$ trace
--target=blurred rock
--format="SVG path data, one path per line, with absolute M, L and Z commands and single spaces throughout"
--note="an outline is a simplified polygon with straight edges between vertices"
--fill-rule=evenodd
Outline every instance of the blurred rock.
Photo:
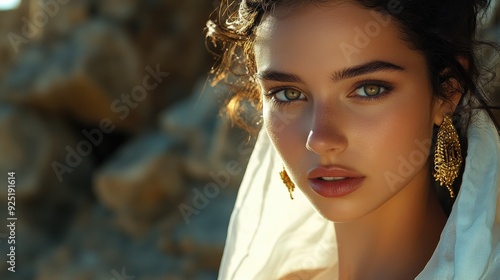
M 74 158 L 69 155 L 71 150 L 77 150 L 77 141 L 71 130 L 63 123 L 25 108 L 5 104 L 0 106 L 0 155 L 0 172 L 5 175 L 9 171 L 16 171 L 16 200 L 20 201 L 42 195 L 48 192 L 56 192 L 50 197 L 72 201 L 71 197 L 59 197 L 63 194 L 68 195 L 70 190 L 65 188 L 71 186 L 72 191 L 87 187 L 81 179 L 75 180 L 75 178 L 87 178 L 91 175 L 92 161 L 89 157 Z M 6 200 L 7 192 L 0 192 L 0 199 Z
M 96 173 L 94 181 L 95 191 L 101 202 L 117 214 L 118 221 L 129 233 L 139 234 L 145 231 L 152 222 L 172 209 L 179 202 L 185 190 L 181 187 L 183 182 L 180 171 L 180 159 L 173 151 L 176 146 L 176 142 L 160 133 L 153 133 L 138 138 L 127 144 L 100 169 Z
M 15 57 L 18 52 L 18 50 L 11 40 L 11 37 L 22 33 L 17 31 L 21 29 L 22 23 L 19 19 L 23 17 L 28 15 L 29 7 L 28 3 L 25 1 L 16 9 L 12 10 L 0 11 L 0 37 L 3 38 L 0 42 L 0 61 L 3 61 L 0 65 L 0 77 L 3 77 L 5 75 L 5 71 L 8 70 Z
M 46 254 L 44 258 L 38 262 L 36 267 L 38 280 L 95 279 L 110 280 L 131 279 L 124 276 L 134 277 L 135 280 L 146 279 L 163 280 L 168 275 L 182 275 L 182 261 L 176 257 L 164 254 L 157 247 L 156 241 L 160 238 L 162 232 L 155 225 L 142 239 L 131 238 L 113 223 L 114 215 L 101 206 L 92 206 L 78 216 L 63 242 L 54 250 Z M 184 277 L 180 279 L 190 279 Z
M 19 269 L 15 274 L 6 274 L 5 263 L 0 265 L 0 279 L 18 280 L 31 279 L 121 279 L 123 271 L 137 280 L 194 279 L 216 279 L 230 213 L 247 158 L 251 151 L 245 141 L 246 134 L 231 128 L 227 121 L 218 117 L 220 96 L 211 87 L 201 94 L 212 61 L 204 46 L 203 28 L 214 2 L 193 0 L 97 1 L 24 0 L 20 9 L 7 13 L 0 12 L 0 34 L 6 38 L 11 31 L 19 41 L 14 42 L 7 40 L 0 42 L 0 57 L 3 63 L 0 67 L 0 170 L 15 169 L 18 175 L 18 199 L 22 206 L 19 211 L 18 241 Z M 194 196 L 192 184 L 201 185 L 201 192 L 209 184 L 218 184 L 220 193 L 186 225 L 178 206 L 184 203 L 190 203 Z M 6 209 L 5 192 L 0 194 L 0 208 Z M 175 103 L 190 96 L 193 92 L 193 98 L 182 104 Z M 6 242 L 0 242 L 0 252 L 6 252 Z M 0 218 L 5 219 L 5 212 L 0 212 Z M 157 131 L 160 120 L 162 132 Z
M 181 222 L 169 232 L 164 233 L 172 243 L 170 246 L 174 246 L 180 255 L 185 259 L 191 260 L 193 266 L 192 271 L 217 271 L 219 267 L 222 256 L 230 214 L 235 202 L 236 193 L 232 192 L 221 192 L 214 197 L 209 199 L 207 206 L 199 210 L 199 214 L 190 216 L 189 223 Z M 190 195 L 185 201 L 188 205 L 192 200 L 194 195 Z M 180 218 L 180 222 L 185 220 Z
M 140 4 L 137 8 L 133 17 L 127 23 L 133 41 L 139 51 L 143 55 L 144 65 L 153 65 L 160 64 L 161 68 L 171 73 L 171 77 L 156 90 L 157 94 L 152 94 L 154 112 L 158 112 L 187 97 L 187 93 L 191 92 L 195 81 L 201 77 L 206 77 L 213 61 L 205 48 L 203 29 L 210 12 L 214 9 L 210 1 L 188 0 L 181 1 L 173 0 L 150 0 Z
M 106 1 L 97 1 L 97 8 L 101 15 L 121 22 L 128 20 L 133 17 L 136 13 L 139 6 L 140 1 L 136 0 L 108 0 Z
M 0 245 L 0 249 L 2 254 L 0 265 L 0 279 L 16 280 L 35 279 L 36 271 L 35 266 L 32 265 L 38 257 L 42 256 L 52 249 L 56 242 L 55 242 L 53 238 L 44 231 L 44 229 L 30 224 L 23 216 L 18 214 L 19 219 L 16 222 L 16 244 L 8 244 L 6 238 L 2 238 Z M 10 246 L 15 246 L 15 253 L 16 269 L 15 274 L 6 269 L 11 266 L 5 261 L 9 258 L 5 255 L 10 252 Z M 0 202 L 1 209 L 5 209 L 8 207 Z M 0 218 L 5 221 L 7 219 L 1 213 Z M 2 229 L 0 232 L 4 232 Z
M 88 124 L 97 124 L 104 118 L 110 119 L 118 128 L 130 131 L 138 130 L 145 119 L 149 105 L 147 93 L 134 103 L 134 86 L 141 86 L 143 81 L 139 76 L 137 54 L 125 35 L 118 29 L 108 24 L 104 21 L 92 21 L 75 30 L 70 38 L 43 45 L 37 45 L 27 48 L 9 73 L 4 77 L 4 81 L 0 87 L 0 98 L 4 101 L 14 102 L 31 106 L 48 112 L 70 115 L 77 121 Z M 127 97 L 132 100 L 128 103 L 123 100 Z
M 19 218 L 16 222 L 16 259 L 18 264 L 29 264 L 33 263 L 56 243 L 65 233 L 74 214 L 78 212 L 83 204 L 89 201 L 90 176 L 93 165 L 91 157 L 78 155 L 79 143 L 70 128 L 60 121 L 26 108 L 3 104 L 0 107 L 0 152 L 0 171 L 6 180 L 7 172 L 15 171 L 15 206 L 14 217 Z M 20 265 L 16 278 L 4 278 L 3 273 L 11 273 L 3 268 L 0 272 L 0 279 L 33 279 L 33 267 L 29 265 L 24 266 Z M 1 191 L 0 196 L 0 209 L 7 209 L 7 191 Z M 7 252 L 7 242 L 0 242 L 0 251 Z M 5 220 L 8 215 L 7 211 L 1 211 L 0 218 Z
M 207 86 L 205 79 L 200 79 L 189 98 L 177 104 L 173 107 L 163 112 L 160 120 L 163 130 L 168 133 L 179 138 L 185 139 L 192 142 L 196 150 L 202 149 L 201 148 L 206 139 L 194 139 L 190 137 L 194 133 L 200 130 L 209 131 L 214 126 L 205 126 L 213 122 L 216 119 L 219 109 L 218 101 L 222 96 L 216 93 L 214 88 Z
M 190 98 L 163 112 L 160 118 L 160 123 L 163 130 L 166 134 L 182 142 L 186 147 L 186 154 L 183 161 L 187 173 L 196 178 L 203 180 L 213 180 L 209 173 L 215 172 L 219 172 L 227 169 L 228 162 L 233 161 L 242 163 L 251 151 L 243 149 L 246 147 L 244 133 L 238 130 L 231 129 L 229 123 L 226 118 L 222 118 L 219 114 L 219 100 L 225 96 L 220 93 L 225 91 L 221 89 L 216 89 L 205 85 L 205 79 L 199 81 L 193 93 Z M 231 182 L 240 182 L 244 171 L 240 171 L 236 176 L 232 175 Z M 238 137 L 236 130 L 241 133 Z M 238 145 L 237 139 L 241 140 Z M 235 145 L 238 149 L 234 149 Z
M 30 11 L 29 21 L 35 23 L 37 19 L 37 15 L 47 15 L 47 22 L 41 26 L 40 33 L 47 39 L 70 35 L 75 29 L 89 20 L 91 8 L 94 1 L 92 0 L 81 0 L 77 1 L 63 0 L 30 0 Z

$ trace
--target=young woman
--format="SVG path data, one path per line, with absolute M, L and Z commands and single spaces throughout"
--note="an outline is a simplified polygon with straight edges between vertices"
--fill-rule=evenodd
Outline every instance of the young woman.
M 475 39 L 480 17 L 488 5 L 487 1 L 417 0 L 298 1 L 242 0 L 235 12 L 231 13 L 232 4 L 222 8 L 229 15 L 208 23 L 208 42 L 223 52 L 214 71 L 214 81 L 231 81 L 235 94 L 228 107 L 235 120 L 242 125 L 241 111 L 251 105 L 262 112 L 262 128 L 234 209 L 220 273 L 220 279 L 415 279 L 498 279 L 500 275 L 500 213 L 497 209 L 499 166 L 498 128 L 493 123 L 481 82 L 484 77 L 477 54 L 479 44 Z

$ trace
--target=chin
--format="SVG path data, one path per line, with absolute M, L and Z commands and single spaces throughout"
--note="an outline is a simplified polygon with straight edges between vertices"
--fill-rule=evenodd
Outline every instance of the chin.
M 341 205 L 344 204 L 349 204 L 347 203 L 331 201 L 325 201 L 319 202 L 310 200 L 317 212 L 325 219 L 335 223 L 342 223 L 353 222 L 362 218 L 366 216 L 370 211 L 361 211 L 360 207 L 356 207 L 355 205 Z
M 334 223 L 345 223 L 354 222 L 365 216 L 366 215 L 353 216 L 352 214 L 348 215 L 337 215 L 330 213 L 325 213 L 319 212 L 321 216 L 325 219 Z

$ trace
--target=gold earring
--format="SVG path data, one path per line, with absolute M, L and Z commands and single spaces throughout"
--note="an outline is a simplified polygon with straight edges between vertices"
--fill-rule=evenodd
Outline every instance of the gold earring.
M 286 171 L 284 167 L 283 166 L 283 170 L 279 173 L 281 178 L 283 182 L 287 188 L 289 192 L 290 196 L 290 197 L 293 201 L 293 197 L 292 193 L 294 190 L 295 186 L 293 182 L 291 180 Z
M 462 161 L 461 150 L 458 134 L 453 125 L 451 117 L 446 114 L 438 132 L 434 156 L 434 179 L 439 182 L 441 187 L 444 184 L 450 193 L 451 198 L 454 198 L 454 193 L 452 187 L 453 182 L 458 176 Z

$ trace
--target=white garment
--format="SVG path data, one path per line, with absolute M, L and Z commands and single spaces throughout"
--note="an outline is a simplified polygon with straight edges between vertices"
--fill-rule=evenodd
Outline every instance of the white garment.
M 466 159 L 466 166 L 460 191 L 449 218 L 441 235 L 440 241 L 432 257 L 417 279 L 462 279 L 466 280 L 477 279 L 500 279 L 500 206 L 498 194 L 499 183 L 499 143 L 498 134 L 492 124 L 485 121 L 485 115 L 479 115 L 475 122 L 468 130 L 468 155 Z
M 294 191 L 294 200 L 290 200 L 288 193 L 279 176 L 282 166 L 282 161 L 272 146 L 266 132 L 262 129 L 247 168 L 230 221 L 224 254 L 219 273 L 219 280 L 232 279 L 241 280 L 278 279 L 292 272 L 317 269 L 325 269 L 320 275 L 316 275 L 314 279 L 332 279 L 337 271 L 337 257 L 334 227 L 331 222 L 320 216 L 298 188 Z M 499 183 L 499 143 L 498 134 L 493 125 L 484 114 L 479 114 L 468 130 L 468 152 L 462 186 L 438 245 L 432 257 L 417 279 L 500 279 L 500 212 L 497 208 L 497 191 Z M 298 275 L 293 279 L 311 279 L 307 272 Z

